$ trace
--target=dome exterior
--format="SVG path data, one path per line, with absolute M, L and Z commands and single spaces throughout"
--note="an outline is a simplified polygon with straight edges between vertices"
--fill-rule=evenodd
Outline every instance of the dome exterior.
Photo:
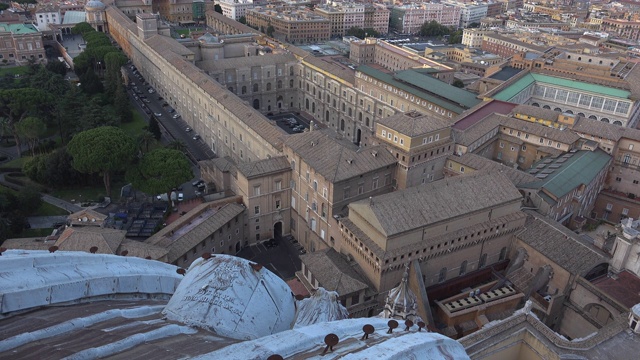
M 104 10 L 106 6 L 100 1 L 98 0 L 89 0 L 85 5 L 85 10 L 88 11 L 97 11 Z
M 328 291 L 320 286 L 311 297 L 298 302 L 298 310 L 294 328 L 302 327 L 319 323 L 347 319 L 349 315 L 347 310 L 338 300 L 338 293 L 334 291 Z
M 240 340 L 254 339 L 292 329 L 295 318 L 295 300 L 289 286 L 277 276 L 262 266 L 234 256 L 216 254 L 207 259 L 199 259 L 194 261 L 163 312 L 171 320 L 212 331 L 219 335 Z

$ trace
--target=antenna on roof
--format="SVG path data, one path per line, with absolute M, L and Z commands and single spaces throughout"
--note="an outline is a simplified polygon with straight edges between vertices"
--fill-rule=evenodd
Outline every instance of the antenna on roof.
M 93 246 L 89 249 L 90 253 L 94 254 L 98 251 L 98 247 L 97 246 Z
M 374 202 L 371 196 L 369 198 L 370 206 L 373 206 L 374 204 Z

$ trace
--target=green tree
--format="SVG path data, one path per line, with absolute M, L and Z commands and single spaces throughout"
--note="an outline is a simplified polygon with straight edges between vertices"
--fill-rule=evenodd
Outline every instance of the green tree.
M 274 30 L 275 30 L 273 26 L 270 24 L 269 24 L 266 29 L 266 32 L 267 36 L 272 37 L 273 37 Z
M 137 141 L 141 152 L 145 153 L 149 152 L 149 147 L 155 143 L 156 141 L 154 134 L 147 130 L 145 130 L 137 136 Z
M 89 23 L 85 22 L 83 22 L 76 24 L 70 31 L 74 34 L 83 34 L 91 32 L 94 32 L 95 30 Z
M 32 156 L 35 156 L 35 148 L 41 137 L 45 134 L 47 129 L 46 125 L 40 118 L 29 116 L 18 122 L 15 126 L 18 135 L 26 140 Z
M 127 94 L 122 83 L 119 83 L 117 87 L 113 102 L 115 113 L 120 120 L 121 123 L 128 123 L 132 121 L 133 117 L 132 113 L 129 99 Z
M 46 66 L 46 69 L 50 72 L 57 74 L 59 74 L 62 76 L 66 75 L 67 71 L 68 71 L 67 67 L 65 63 L 60 61 L 49 61 Z
M 246 23 L 246 18 L 245 16 L 241 16 L 238 20 L 238 22 L 243 23 L 241 24 L 246 24 L 247 22 Z
M 170 149 L 177 150 L 184 153 L 186 150 L 186 144 L 183 142 L 179 140 L 174 140 L 167 144 L 167 148 Z
M 426 22 L 421 26 L 420 33 L 421 36 L 439 36 L 448 35 L 450 32 L 449 28 L 445 26 L 440 24 L 437 21 L 433 20 L 432 21 Z
M 81 88 L 86 94 L 91 95 L 99 93 L 103 91 L 103 87 L 102 83 L 99 78 L 95 73 L 91 67 L 84 74 L 80 76 Z
M 463 30 L 458 30 L 451 33 L 448 41 L 450 45 L 451 44 L 458 44 L 462 42 L 463 32 Z
M 192 171 L 190 162 L 182 152 L 175 150 L 162 148 L 153 150 L 143 156 L 138 165 L 130 170 L 127 174 L 127 179 L 133 184 L 134 188 L 138 189 L 148 194 L 167 193 L 167 198 L 170 199 L 170 193 L 172 189 L 189 180 L 194 176 Z
M 62 144 L 66 144 L 72 135 L 77 132 L 84 117 L 84 108 L 87 101 L 85 94 L 76 86 L 73 86 L 56 104 L 55 115 L 56 123 Z
M 155 117 L 151 117 L 149 121 L 149 123 L 148 130 L 153 134 L 155 139 L 159 141 L 161 139 L 162 133 L 160 127 L 156 118 Z
M 15 140 L 17 148 L 20 149 L 20 139 L 15 125 L 28 116 L 37 116 L 44 112 L 48 108 L 52 101 L 52 95 L 40 89 L 26 88 L 18 89 L 0 90 L 0 116 L 6 117 L 9 121 L 10 128 Z
M 11 126 L 8 118 L 4 117 L 0 117 L 0 143 L 4 138 L 6 141 L 6 143 L 8 143 L 8 139 L 7 135 L 11 135 Z
M 35 187 L 31 186 L 25 186 L 19 190 L 17 197 L 17 202 L 19 205 L 19 210 L 24 217 L 29 216 L 34 213 L 38 210 L 42 203 L 41 196 L 40 192 Z
M 220 5 L 219 4 L 215 4 L 214 7 L 214 11 L 218 13 L 223 14 L 223 11 Z
M 380 33 L 376 31 L 377 30 L 371 28 L 367 28 L 363 29 L 358 27 L 351 27 L 346 33 L 347 36 L 355 36 L 361 39 L 363 39 L 366 37 L 379 37 Z
M 460 79 L 455 79 L 452 84 L 452 86 L 454 86 L 460 88 L 464 88 L 465 84 L 464 86 L 463 80 L 462 82 Z
M 1 3 L 0 4 L 0 11 L 1 11 L 5 10 L 9 8 L 9 4 Z
M 90 174 L 101 173 L 102 175 L 107 196 L 111 196 L 111 177 L 114 172 L 119 171 L 123 171 L 129 167 L 136 153 L 136 146 L 134 140 L 120 128 L 106 126 L 84 131 L 75 135 L 66 147 L 73 160 L 72 164 L 73 168 L 82 173 Z

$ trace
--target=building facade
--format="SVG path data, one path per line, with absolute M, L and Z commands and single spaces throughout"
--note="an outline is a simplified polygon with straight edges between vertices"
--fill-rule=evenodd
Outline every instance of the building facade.
M 407 34 L 411 34 L 419 32 L 422 25 L 426 22 L 435 21 L 444 26 L 448 26 L 458 27 L 460 22 L 461 14 L 461 8 L 452 4 L 428 3 L 397 5 L 392 8 L 390 18 L 390 27 L 397 32 Z
M 45 50 L 43 44 L 42 35 L 35 26 L 31 25 L 15 24 L 4 24 L 0 23 L 0 62 L 5 64 L 26 65 L 31 59 L 37 63 L 46 63 Z
M 246 16 L 247 24 L 265 32 L 272 27 L 274 37 L 279 38 L 286 42 L 294 44 L 315 43 L 329 40 L 331 36 L 331 21 L 304 8 L 267 6 L 265 7 L 256 7 L 247 11 Z

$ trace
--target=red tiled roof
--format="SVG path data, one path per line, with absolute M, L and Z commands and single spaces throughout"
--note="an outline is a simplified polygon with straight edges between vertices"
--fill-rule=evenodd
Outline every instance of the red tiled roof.
M 640 303 L 640 278 L 627 271 L 617 274 L 617 280 L 607 276 L 593 281 L 594 285 L 606 294 L 610 296 L 625 306 L 629 308 L 633 307 L 636 304 Z
M 480 103 L 481 107 L 472 108 L 464 117 L 460 117 L 452 127 L 459 130 L 465 130 L 484 118 L 489 115 L 495 113 L 507 115 L 518 105 L 516 104 L 497 100 L 493 100 L 486 103 Z

